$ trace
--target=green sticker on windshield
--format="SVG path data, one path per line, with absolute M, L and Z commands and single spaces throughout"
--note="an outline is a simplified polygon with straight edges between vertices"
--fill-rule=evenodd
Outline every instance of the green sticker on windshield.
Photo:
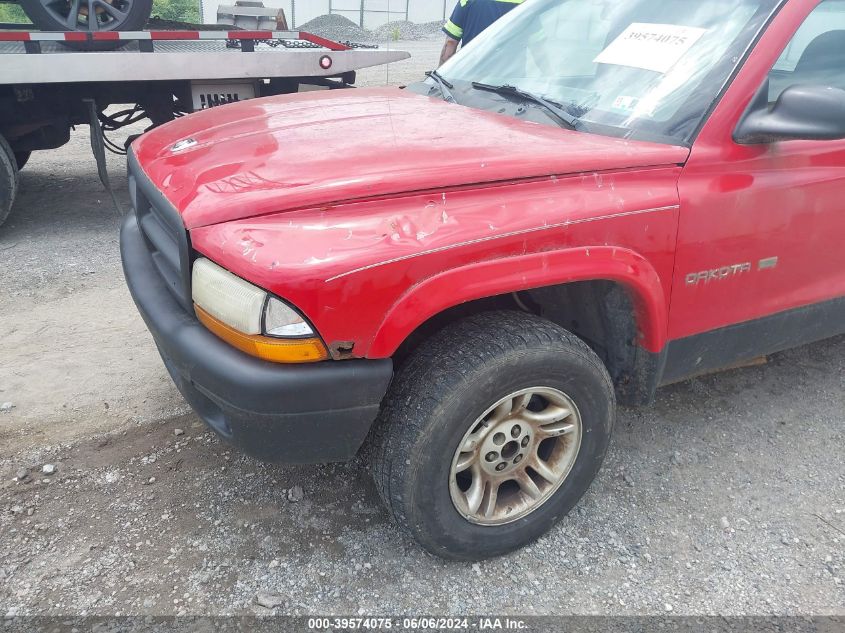
M 612 107 L 614 110 L 626 113 L 633 112 L 639 103 L 639 99 L 632 96 L 618 96 L 613 102 Z

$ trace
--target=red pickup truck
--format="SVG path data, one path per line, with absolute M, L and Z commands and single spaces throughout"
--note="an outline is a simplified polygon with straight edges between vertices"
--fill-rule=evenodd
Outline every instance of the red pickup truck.
M 427 549 L 446 558 L 474 559 L 503 554 L 540 536 L 575 505 L 596 475 L 608 446 L 616 403 L 647 404 L 661 385 L 845 331 L 845 0 L 532 0 L 515 9 L 425 81 L 402 89 L 331 91 L 254 100 L 184 117 L 136 140 L 128 159 L 133 210 L 122 227 L 121 244 L 126 280 L 176 385 L 200 416 L 219 435 L 259 458 L 300 463 L 350 459 L 367 443 L 378 488 L 397 522 Z

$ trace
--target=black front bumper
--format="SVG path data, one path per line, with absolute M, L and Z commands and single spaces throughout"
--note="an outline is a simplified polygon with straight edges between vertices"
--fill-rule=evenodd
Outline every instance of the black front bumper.
M 128 215 L 122 226 L 120 241 L 124 274 L 135 303 L 154 338 L 166 367 L 181 393 L 202 419 L 220 436 L 252 455 L 264 460 L 297 463 L 313 463 L 348 460 L 356 454 L 371 427 L 392 376 L 391 359 L 372 360 L 326 361 L 312 364 L 280 365 L 253 358 L 231 347 L 204 328 L 193 313 L 188 313 L 165 284 L 154 264 L 133 212 Z

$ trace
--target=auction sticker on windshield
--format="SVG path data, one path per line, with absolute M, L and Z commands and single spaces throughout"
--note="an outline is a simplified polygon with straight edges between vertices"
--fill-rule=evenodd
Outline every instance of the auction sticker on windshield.
M 632 23 L 593 60 L 596 63 L 618 65 L 664 73 L 668 72 L 699 39 L 706 33 L 706 29 L 666 24 Z

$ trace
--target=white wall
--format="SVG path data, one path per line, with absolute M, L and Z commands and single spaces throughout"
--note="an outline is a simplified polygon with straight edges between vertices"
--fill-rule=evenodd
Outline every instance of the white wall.
M 444 16 L 448 17 L 451 13 L 458 0 L 426 0 L 410 0 L 409 17 L 410 21 L 420 23 L 442 20 Z
M 405 0 L 365 0 L 364 26 L 370 30 L 388 21 L 405 20 Z M 290 22 L 293 12 L 291 3 L 295 2 L 296 25 L 292 25 L 297 27 L 314 18 L 329 13 L 329 0 L 263 0 L 265 7 L 283 8 Z M 408 9 L 409 19 L 414 22 L 428 22 L 442 19 L 444 11 L 444 0 L 407 0 L 409 4 Z M 332 0 L 333 12 L 345 16 L 358 24 L 360 17 L 360 0 Z M 217 7 L 221 4 L 233 5 L 235 0 L 203 0 L 203 22 L 208 23 L 216 23 Z M 451 14 L 452 6 L 458 0 L 446 0 L 446 14 Z M 390 14 L 380 12 L 390 10 Z

